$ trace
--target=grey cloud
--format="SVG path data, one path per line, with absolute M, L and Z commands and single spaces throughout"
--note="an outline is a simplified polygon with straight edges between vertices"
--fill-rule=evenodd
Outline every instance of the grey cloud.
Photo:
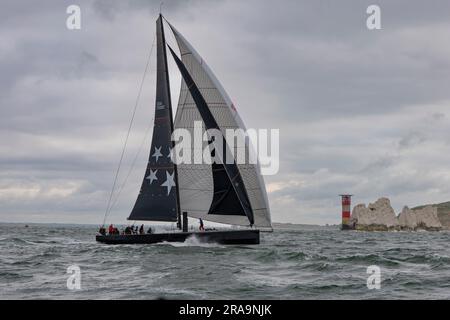
M 163 13 L 189 40 L 206 60 L 228 91 L 248 127 L 281 128 L 281 166 L 279 175 L 266 177 L 268 186 L 276 185 L 279 189 L 269 193 L 274 221 L 329 223 L 339 221 L 339 192 L 356 193 L 355 201 L 372 201 L 379 195 L 391 196 L 395 206 L 448 200 L 450 115 L 448 83 L 450 79 L 449 13 L 450 5 L 447 1 L 377 1 L 382 10 L 382 30 L 370 31 L 365 27 L 366 7 L 373 1 L 164 1 Z M 0 146 L 0 220 L 94 222 L 101 220 L 127 124 L 153 36 L 160 1 L 77 1 L 82 9 L 82 30 L 72 32 L 65 28 L 66 8 L 72 1 L 54 1 L 32 3 L 25 1 L 2 1 L 0 14 L 0 132 L 2 139 Z M 148 75 L 124 168 L 126 172 L 153 115 L 154 68 Z M 141 152 L 138 163 L 112 217 L 116 221 L 123 221 L 134 201 L 148 153 L 146 149 Z M 180 78 L 173 67 L 171 75 L 175 102 Z M 10 198 L 15 189 L 27 191 L 27 195 Z
M 401 148 L 405 148 L 416 145 L 425 141 L 426 139 L 425 135 L 423 133 L 414 131 L 412 132 L 411 132 L 406 136 L 402 138 L 401 139 L 399 142 L 399 147 Z

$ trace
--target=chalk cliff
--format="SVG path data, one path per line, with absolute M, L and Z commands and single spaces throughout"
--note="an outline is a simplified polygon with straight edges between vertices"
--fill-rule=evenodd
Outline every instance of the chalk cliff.
M 438 217 L 437 208 L 432 206 L 426 206 L 412 210 L 405 206 L 401 212 L 397 217 L 388 198 L 380 198 L 374 203 L 369 204 L 367 207 L 363 204 L 359 204 L 353 208 L 350 224 L 357 230 L 378 231 L 403 230 L 421 230 L 437 231 L 443 229 L 443 226 Z
M 351 220 L 355 225 L 356 229 L 384 230 L 395 228 L 398 224 L 398 222 L 394 211 L 390 204 L 390 200 L 386 198 L 380 198 L 374 203 L 370 203 L 366 208 L 366 204 L 360 204 L 354 207 L 352 214 Z
M 449 229 L 450 231 L 450 202 L 445 202 L 443 203 L 435 204 L 423 206 L 412 208 L 412 210 L 420 210 L 427 206 L 432 206 L 432 207 L 437 209 L 437 213 L 439 221 L 440 221 L 444 228 Z
M 419 229 L 434 230 L 440 230 L 443 226 L 439 220 L 437 212 L 437 208 L 431 206 L 427 206 L 420 209 L 412 210 L 407 207 L 404 207 L 398 218 L 399 222 L 399 225 L 402 230 L 415 230 Z

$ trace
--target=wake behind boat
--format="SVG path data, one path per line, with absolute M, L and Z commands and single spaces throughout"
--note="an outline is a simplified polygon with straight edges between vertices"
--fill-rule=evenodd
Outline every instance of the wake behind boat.
M 246 130 L 244 125 L 235 107 L 217 79 L 201 57 L 180 33 L 169 23 L 178 45 L 181 58 L 169 47 L 174 60 L 182 76 L 182 81 L 175 123 L 173 122 L 165 36 L 162 15 L 156 20 L 157 73 L 154 127 L 149 159 L 139 195 L 128 219 L 132 221 L 144 221 L 177 222 L 178 232 L 139 234 L 128 234 L 106 233 L 103 226 L 101 234 L 96 236 L 96 240 L 108 244 L 123 244 L 169 242 L 183 242 L 188 238 L 194 236 L 201 241 L 225 244 L 259 244 L 260 233 L 258 228 L 271 228 L 271 219 L 265 186 L 258 164 L 244 163 L 237 163 L 234 152 L 230 154 L 230 148 L 225 138 L 225 129 Z M 222 141 L 216 141 L 214 137 L 208 136 L 209 140 L 205 142 L 215 160 L 217 144 L 225 150 L 225 155 L 234 154 L 232 161 L 222 161 L 210 163 L 182 163 L 177 164 L 173 161 L 176 155 L 172 138 L 173 128 L 195 131 L 195 122 L 200 122 L 206 130 L 217 130 L 222 133 Z M 191 217 L 224 224 L 248 227 L 246 229 L 188 232 L 188 215 Z M 190 149 L 192 155 L 202 151 L 191 144 Z M 249 155 L 251 146 L 246 139 L 245 144 L 245 152 Z

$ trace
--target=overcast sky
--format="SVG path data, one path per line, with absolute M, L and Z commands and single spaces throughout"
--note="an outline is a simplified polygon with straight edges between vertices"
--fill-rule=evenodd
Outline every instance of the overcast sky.
M 398 212 L 403 206 L 450 201 L 450 3 L 446 1 L 258 1 L 165 1 L 163 7 L 163 14 L 194 46 L 209 64 L 228 92 L 248 128 L 280 128 L 280 170 L 277 175 L 265 177 L 273 221 L 299 223 L 338 223 L 340 219 L 340 193 L 354 193 L 354 204 L 373 201 L 382 196 L 388 196 Z M 106 0 L 98 1 L 35 1 L 2 0 L 0 7 L 0 221 L 101 223 L 135 99 L 155 30 L 159 1 Z M 119 183 L 123 180 L 153 117 L 155 81 L 153 57 Z M 124 222 L 134 203 L 145 168 L 150 140 L 148 135 L 146 144 L 109 221 Z M 71 3 L 81 6 L 81 30 L 70 31 L 66 27 L 66 9 Z M 371 4 L 380 4 L 382 29 L 369 31 L 366 26 L 366 9 Z M 171 78 L 174 106 L 176 106 L 180 77 L 172 63 Z

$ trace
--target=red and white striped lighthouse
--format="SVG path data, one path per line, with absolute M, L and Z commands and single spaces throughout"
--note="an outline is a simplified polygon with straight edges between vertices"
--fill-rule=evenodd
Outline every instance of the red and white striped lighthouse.
M 351 229 L 350 223 L 351 209 L 351 199 L 352 195 L 346 194 L 342 195 L 340 195 L 342 200 L 342 229 L 344 230 Z

